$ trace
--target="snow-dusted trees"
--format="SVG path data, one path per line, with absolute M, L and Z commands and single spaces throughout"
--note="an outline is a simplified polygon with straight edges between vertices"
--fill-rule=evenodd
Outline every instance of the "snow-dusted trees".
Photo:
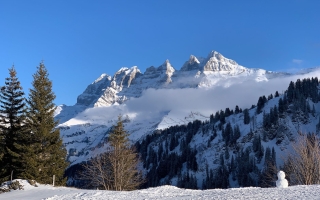
M 319 184 L 320 182 L 320 140 L 317 134 L 308 134 L 300 133 L 298 138 L 296 140 L 292 145 L 293 151 L 289 153 L 285 161 L 284 167 L 284 171 L 286 171 L 289 181 L 291 185 L 303 184 L 306 185 L 315 184 Z
M 117 124 L 113 128 L 108 140 L 110 147 L 108 151 L 99 155 L 91 160 L 90 162 L 83 165 L 84 170 L 81 175 L 82 179 L 86 180 L 89 184 L 89 186 L 102 189 L 109 190 L 114 190 L 118 191 L 138 189 L 143 182 L 143 178 L 137 167 L 139 162 L 137 152 L 136 154 L 134 150 L 129 142 L 127 133 L 124 129 L 122 120 L 120 115 Z
M 25 118 L 25 102 L 24 93 L 21 86 L 19 81 L 16 75 L 16 71 L 14 67 L 9 69 L 9 75 L 11 76 L 5 79 L 5 86 L 1 87 L 0 94 L 0 145 L 1 147 L 0 156 L 2 159 L 0 161 L 0 179 L 9 180 L 12 172 L 13 172 L 13 178 L 20 178 L 21 173 L 24 170 L 22 164 L 21 158 L 24 151 L 22 145 L 25 141 L 26 135 L 25 127 L 23 123 Z

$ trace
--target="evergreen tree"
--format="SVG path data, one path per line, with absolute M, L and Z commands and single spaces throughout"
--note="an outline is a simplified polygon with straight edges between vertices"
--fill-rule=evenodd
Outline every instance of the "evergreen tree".
M 276 180 L 276 174 L 278 170 L 277 171 L 276 160 L 276 155 L 273 147 L 272 149 L 272 153 L 271 150 L 268 146 L 265 151 L 265 159 L 264 164 L 261 175 L 260 182 L 260 186 L 263 187 L 273 187 Z
M 255 155 L 257 159 L 257 161 L 259 164 L 261 160 L 264 155 L 264 149 L 261 143 L 261 140 L 260 135 L 256 135 L 258 136 L 255 136 L 253 143 L 253 148 L 255 152 Z
M 2 149 L 2 152 L 0 152 L 0 157 L 3 157 L 0 161 L 0 179 L 5 180 L 9 180 L 11 174 L 13 171 L 13 178 L 21 178 L 21 174 L 24 170 L 22 162 L 23 153 L 23 149 L 22 144 L 24 144 L 26 136 L 25 126 L 23 124 L 25 117 L 25 102 L 24 93 L 21 86 L 19 81 L 16 75 L 16 71 L 14 67 L 9 69 L 9 75 L 11 76 L 5 79 L 5 86 L 1 87 L 0 96 L 0 145 Z
M 227 146 L 226 148 L 225 153 L 225 159 L 228 160 L 229 160 L 230 156 L 229 150 Z
M 170 140 L 170 145 L 169 148 L 171 152 L 176 146 L 175 140 L 176 142 L 174 134 L 172 132 L 171 134 L 170 137 L 171 135 Z
M 311 114 L 312 112 L 312 114 L 315 118 L 315 114 L 316 112 L 314 104 L 313 104 Z
M 239 107 L 237 106 L 239 105 L 236 105 L 235 110 L 235 114 L 238 114 L 240 111 Z
M 249 124 L 250 123 L 250 119 L 249 110 L 248 109 L 244 109 L 243 113 L 244 115 L 244 124 Z
M 289 103 L 291 103 L 293 101 L 294 97 L 295 84 L 291 81 L 287 90 L 287 92 L 286 96 Z
M 226 117 L 224 111 L 221 110 L 220 113 L 220 121 L 222 124 L 226 123 L 225 118 Z
M 229 108 L 226 108 L 224 114 L 225 112 L 225 117 L 229 117 L 231 114 L 231 112 Z
M 257 111 L 256 109 L 257 114 L 260 114 L 262 111 L 262 109 L 267 101 L 267 98 L 264 96 L 260 96 L 257 104 Z
M 273 99 L 273 95 L 271 93 L 268 97 L 268 101 L 269 100 Z
M 240 129 L 238 125 L 237 124 L 234 128 L 232 140 L 231 143 L 232 141 L 232 145 L 235 145 L 237 140 L 240 138 L 241 134 Z
M 210 123 L 214 123 L 214 117 L 212 113 L 210 116 Z
M 33 179 L 44 184 L 51 184 L 53 175 L 55 175 L 55 179 L 56 185 L 64 185 L 66 181 L 64 177 L 64 171 L 68 165 L 66 161 L 66 151 L 62 143 L 62 139 L 60 137 L 60 131 L 56 127 L 58 122 L 54 118 L 55 106 L 53 102 L 56 97 L 52 90 L 52 83 L 48 77 L 48 73 L 43 63 L 40 63 L 35 74 L 33 76 L 32 89 L 30 89 L 29 96 L 27 101 L 28 105 L 28 109 L 26 123 L 29 129 L 30 133 L 29 141 L 26 145 L 25 153 L 27 158 L 25 162 L 27 170 L 23 173 L 26 178 Z

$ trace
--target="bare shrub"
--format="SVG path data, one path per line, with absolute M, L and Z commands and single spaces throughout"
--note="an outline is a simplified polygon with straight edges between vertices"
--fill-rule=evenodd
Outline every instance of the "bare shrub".
M 80 174 L 80 178 L 86 182 L 88 187 L 92 188 L 96 188 L 108 190 L 115 190 L 117 191 L 138 189 L 141 184 L 143 183 L 143 179 L 142 175 L 138 169 L 139 159 L 138 155 L 128 140 L 128 135 L 124 129 L 122 123 L 120 116 L 118 122 L 109 136 L 109 143 L 110 147 L 107 152 L 102 153 L 88 162 L 82 166 L 84 170 Z
M 304 185 L 319 184 L 320 180 L 320 148 L 319 143 L 320 141 L 318 136 L 314 133 L 310 134 L 299 133 L 299 137 L 295 139 L 297 140 L 292 145 L 293 151 L 288 153 L 284 163 L 284 171 L 286 172 L 288 180 L 290 185 Z

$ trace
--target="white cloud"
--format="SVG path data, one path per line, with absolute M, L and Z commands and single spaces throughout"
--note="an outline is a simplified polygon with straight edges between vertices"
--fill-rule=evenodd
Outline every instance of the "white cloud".
M 187 116 L 191 112 L 199 112 L 206 116 L 213 114 L 217 111 L 227 108 L 234 109 L 237 104 L 241 109 L 250 108 L 252 104 L 256 105 L 259 97 L 263 95 L 267 96 L 276 92 L 282 93 L 287 89 L 290 82 L 305 78 L 318 77 L 320 76 L 320 70 L 302 75 L 287 76 L 279 78 L 275 78 L 268 81 L 257 82 L 250 79 L 241 79 L 241 83 L 238 78 L 223 80 L 216 86 L 209 89 L 203 88 L 164 89 L 149 89 L 143 92 L 142 96 L 138 98 L 132 98 L 124 104 L 116 106 L 104 107 L 87 109 L 87 110 L 80 114 L 72 120 L 68 122 L 69 125 L 78 123 L 78 120 L 86 121 L 90 119 L 94 123 L 106 123 L 110 121 L 111 125 L 119 114 L 125 115 L 129 115 L 130 119 L 136 119 L 139 123 L 159 121 L 162 117 L 170 112 L 175 114 L 173 114 L 168 117 L 175 117 L 175 115 L 179 114 L 178 118 Z
M 268 81 L 256 82 L 253 80 L 246 80 L 239 84 L 238 83 L 237 79 L 232 80 L 232 79 L 227 80 L 230 87 L 225 87 L 224 84 L 218 84 L 221 85 L 208 89 L 196 88 L 174 89 L 158 89 L 160 90 L 150 89 L 146 90 L 140 98 L 135 98 L 128 101 L 126 105 L 129 112 L 146 113 L 152 113 L 163 112 L 173 110 L 190 112 L 191 111 L 197 111 L 208 115 L 217 111 L 228 107 L 233 110 L 237 104 L 241 108 L 250 108 L 252 104 L 256 104 L 260 96 L 273 94 L 277 91 L 280 93 L 284 92 L 287 88 L 290 82 L 299 79 L 315 77 L 320 75 L 320 71 L 314 72 L 303 75 L 296 75 L 287 77 L 275 78 Z

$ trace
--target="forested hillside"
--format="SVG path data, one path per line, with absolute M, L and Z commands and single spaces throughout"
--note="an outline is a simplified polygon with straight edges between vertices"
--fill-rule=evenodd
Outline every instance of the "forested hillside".
M 168 184 L 184 188 L 200 189 L 254 186 L 260 186 L 264 187 L 273 186 L 275 177 L 270 176 L 275 170 L 283 167 L 283 158 L 291 148 L 290 144 L 294 141 L 299 132 L 306 133 L 317 133 L 320 127 L 319 118 L 320 107 L 319 102 L 319 83 L 317 78 L 309 78 L 290 83 L 288 89 L 282 94 L 277 93 L 259 97 L 257 104 L 249 108 L 241 109 L 237 106 L 233 109 L 228 108 L 221 110 L 210 116 L 210 120 L 204 121 L 197 120 L 184 125 L 170 127 L 164 130 L 158 130 L 136 143 L 137 148 L 140 153 L 147 176 L 145 187 L 150 187 Z

